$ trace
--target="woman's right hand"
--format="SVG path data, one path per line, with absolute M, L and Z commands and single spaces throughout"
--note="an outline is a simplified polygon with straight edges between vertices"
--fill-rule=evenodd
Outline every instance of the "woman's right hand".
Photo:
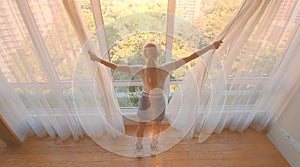
M 220 41 L 216 41 L 212 44 L 214 45 L 215 49 L 218 49 L 221 45 L 223 42 L 222 40 L 218 40 Z

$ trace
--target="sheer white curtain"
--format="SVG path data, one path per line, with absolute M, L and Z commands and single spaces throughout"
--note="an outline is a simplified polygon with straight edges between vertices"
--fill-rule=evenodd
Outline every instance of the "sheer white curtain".
M 13 87 L 8 83 L 6 79 L 3 75 L 4 74 L 0 73 L 0 80 L 1 84 L 0 91 L 0 99 L 1 109 L 0 113 L 1 115 L 12 129 L 13 129 L 18 138 L 22 141 L 24 141 L 29 133 L 31 133 L 31 127 L 28 125 L 36 126 L 34 121 L 30 118 L 22 101 L 19 97 L 14 91 Z M 26 112 L 25 114 L 23 113 Z
M 102 135 L 106 132 L 113 136 L 118 136 L 125 133 L 125 130 L 123 120 L 118 102 L 114 90 L 111 73 L 109 69 L 102 65 L 99 65 L 89 60 L 88 51 L 90 50 L 97 54 L 100 49 L 101 56 L 100 54 L 99 56 L 109 61 L 108 50 L 104 29 L 104 25 L 100 3 L 101 1 L 91 0 L 94 20 L 97 30 L 97 43 L 92 39 L 94 34 L 91 34 L 84 23 L 77 5 L 75 1 L 63 1 L 65 9 L 81 42 L 82 46 L 81 54 L 78 59 L 76 65 L 73 75 L 73 90 L 75 109 L 78 117 L 81 121 L 81 125 L 89 136 L 98 137 Z M 85 112 L 85 109 L 94 107 L 94 110 L 93 114 Z M 81 75 L 85 73 L 85 77 Z M 87 103 L 86 99 L 89 99 Z M 89 121 L 94 120 L 96 121 Z
M 201 143 L 209 137 L 212 132 L 221 133 L 224 128 L 229 128 L 230 130 L 242 132 L 251 125 L 260 131 L 266 129 L 271 122 L 271 120 L 275 120 L 286 104 L 293 88 L 299 79 L 296 71 L 299 71 L 299 54 L 297 44 L 299 44 L 299 23 L 300 5 L 298 1 L 257 0 L 253 1 L 245 0 L 235 15 L 216 39 L 223 39 L 224 43 L 222 47 L 213 55 L 206 55 L 208 58 L 205 64 L 210 64 L 209 71 L 214 72 L 215 67 L 218 63 L 214 61 L 215 57 L 221 57 L 226 77 L 226 81 L 222 80 L 222 72 L 217 76 L 208 76 L 206 83 L 211 82 L 212 92 L 219 92 L 212 96 L 208 97 L 202 94 L 198 97 L 188 97 L 194 95 L 198 90 L 192 89 L 203 87 L 200 91 L 207 89 L 202 82 L 198 81 L 198 85 L 190 87 L 188 85 L 195 79 L 192 77 L 186 77 L 182 87 L 182 97 L 190 99 L 198 98 L 198 102 L 192 106 L 188 105 L 180 108 L 181 112 L 187 113 L 179 115 L 184 118 L 185 122 L 180 122 L 172 126 L 182 131 L 186 130 L 180 128 L 189 121 L 194 121 L 194 130 Z M 175 96 L 170 103 L 169 109 L 170 121 L 172 122 L 176 116 L 178 108 L 171 106 L 181 100 Z M 192 71 L 194 77 L 200 73 L 205 74 L 204 69 L 200 70 L 197 65 L 196 65 Z M 190 114 L 197 112 L 198 117 L 195 121 Z M 203 106 L 202 103 L 207 100 L 210 101 Z M 193 133 L 189 133 L 186 137 L 191 137 Z M 225 103 L 222 107 L 223 96 Z M 190 112 L 191 108 L 197 111 Z M 216 84 L 221 81 L 224 84 Z
M 119 106 L 109 103 L 116 103 L 109 100 L 116 97 L 112 94 L 107 95 L 106 105 L 110 110 L 103 114 L 100 110 L 95 101 L 94 92 L 90 90 L 94 85 L 94 76 L 87 75 L 84 80 L 72 83 L 74 68 L 78 60 L 80 49 L 87 38 L 86 30 L 77 33 L 71 25 L 75 22 L 71 22 L 61 1 L 42 0 L 37 2 L 28 0 L 12 1 L 0 1 L 3 13 L 0 18 L 2 23 L 1 28 L 1 55 L 0 59 L 1 67 L 1 114 L 8 123 L 22 140 L 25 139 L 27 132 L 32 131 L 39 136 L 49 135 L 53 138 L 57 136 L 63 140 L 71 136 L 77 139 L 85 134 L 92 136 L 101 136 L 104 132 L 114 133 L 110 126 L 105 125 L 109 123 L 113 125 L 117 131 L 124 132 L 123 121 L 118 111 L 113 108 Z M 78 98 L 76 90 L 73 93 L 72 84 L 79 84 L 79 88 L 83 88 L 84 92 Z M 77 10 L 71 5 L 76 5 L 76 1 L 66 1 L 74 14 L 80 15 Z M 82 64 L 89 62 L 88 68 L 92 68 L 94 73 L 97 68 L 87 58 L 82 61 Z M 103 96 L 103 90 L 99 90 L 99 95 Z M 116 111 L 118 115 L 111 114 L 110 111 Z M 111 86 L 103 89 L 111 90 Z M 81 35 L 77 39 L 76 34 Z

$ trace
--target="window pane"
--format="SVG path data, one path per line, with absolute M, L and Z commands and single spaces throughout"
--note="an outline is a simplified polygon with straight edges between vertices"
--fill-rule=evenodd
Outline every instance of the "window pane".
M 47 51 L 50 57 L 55 70 L 59 79 L 62 80 L 72 80 L 72 72 L 78 55 L 80 50 L 80 45 L 73 28 L 68 17 L 65 12 L 63 5 L 58 1 L 52 1 L 45 0 L 41 1 L 28 1 L 35 20 L 38 26 L 41 35 L 47 48 Z
M 0 15 L 0 43 L 1 47 L 0 52 L 0 66 L 1 72 L 3 72 L 9 82 L 27 83 L 34 82 L 46 82 L 47 79 L 44 72 L 40 66 L 37 58 L 34 52 L 30 38 L 26 27 L 20 14 L 19 10 L 15 1 L 0 1 L 1 14 Z
M 155 12 L 166 13 L 167 11 L 168 0 L 142 0 L 144 1 L 138 0 L 101 0 L 101 5 L 103 16 L 104 22 L 105 24 L 109 24 L 115 20 L 121 17 L 134 14 L 136 13 Z
M 176 34 L 174 39 L 173 37 L 172 52 L 172 60 L 177 60 L 184 57 L 191 55 L 193 53 L 198 49 L 194 48 L 196 47 L 190 46 L 186 43 L 187 41 L 187 39 L 182 39 L 176 38 Z M 173 80 L 178 80 L 176 79 L 182 80 L 186 74 L 191 68 L 194 65 L 199 61 L 199 59 L 195 59 L 179 68 L 174 71 L 171 72 L 170 79 Z M 175 34 L 177 33 L 176 31 Z
M 193 24 L 203 32 L 205 38 L 201 39 L 201 41 L 204 45 L 206 44 L 216 37 L 216 36 L 226 25 L 233 14 L 238 8 L 241 4 L 242 0 L 176 0 L 176 15 L 182 17 Z
M 126 108 L 127 107 L 137 107 L 138 105 L 138 101 L 142 91 L 142 86 L 115 86 L 115 90 L 120 107 Z

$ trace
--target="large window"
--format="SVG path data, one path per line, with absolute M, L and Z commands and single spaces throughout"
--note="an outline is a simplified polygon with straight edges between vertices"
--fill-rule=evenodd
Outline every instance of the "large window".
M 142 47 L 147 42 L 154 42 L 163 50 L 163 54 L 159 59 L 160 63 L 163 63 L 181 58 L 188 55 L 210 43 L 217 34 L 226 23 L 240 4 L 241 0 L 231 1 L 227 3 L 220 3 L 213 1 L 198 1 L 194 0 L 184 1 L 163 1 L 159 0 L 151 1 L 123 1 L 117 0 L 109 1 L 105 0 L 100 2 L 108 46 L 111 61 L 117 64 L 128 64 L 132 65 L 145 63 L 142 54 Z M 121 72 L 113 71 L 112 73 L 114 81 L 115 89 L 119 103 L 122 108 L 137 107 L 137 99 L 141 92 L 141 83 L 139 78 L 130 76 Z M 169 98 L 171 98 L 175 90 L 177 90 L 177 86 L 184 77 L 189 69 L 199 60 L 195 60 L 172 72 L 167 83 L 169 88 Z M 94 33 L 96 29 L 93 21 L 91 9 L 89 1 L 79 1 L 84 17 L 90 28 Z M 160 32 L 142 32 L 137 20 L 142 18 L 148 21 L 140 20 L 140 24 L 149 24 L 154 23 L 165 28 Z M 171 15 L 176 15 L 173 19 L 173 23 L 167 23 L 167 14 L 168 8 L 175 8 Z M 222 17 L 216 20 L 217 13 L 211 13 L 217 9 L 223 12 Z M 169 42 L 166 34 L 173 34 L 173 38 Z M 122 36 L 122 31 L 126 32 L 130 36 Z M 172 54 L 166 55 L 168 49 L 170 50 Z M 115 23 L 123 20 L 127 20 L 123 23 Z M 167 41 L 169 45 L 172 48 L 167 48 Z
M 231 1 L 227 4 L 210 1 L 198 1 L 194 0 L 183 1 L 151 0 L 142 1 L 100 0 L 101 8 L 110 56 L 110 60 L 117 64 L 145 64 L 141 51 L 143 46 L 147 42 L 153 42 L 157 44 L 162 48 L 163 54 L 159 59 L 160 63 L 178 59 L 187 55 L 211 42 L 213 38 L 227 21 L 239 4 L 240 0 Z M 1 51 L 1 70 L 6 76 L 9 82 L 16 83 L 16 88 L 28 108 L 32 108 L 26 97 L 35 96 L 35 89 L 42 90 L 44 99 L 50 102 L 50 107 L 59 110 L 59 103 L 53 94 L 53 86 L 57 88 L 57 84 L 68 105 L 72 108 L 72 96 L 71 83 L 73 71 L 81 47 L 74 30 L 61 2 L 57 1 L 41 0 L 37 2 L 29 0 L 28 3 L 38 28 L 38 32 L 42 39 L 40 44 L 32 43 L 32 41 L 16 4 L 14 1 L 1 1 L 4 11 L 1 17 L 3 23 L 1 27 L 1 43 L 5 46 Z M 130 76 L 119 72 L 113 71 L 112 73 L 117 97 L 121 107 L 125 108 L 137 106 L 137 99 L 141 91 L 141 83 L 139 78 Z M 93 34 L 96 30 L 90 0 L 80 0 L 76 1 L 84 20 Z M 169 93 L 170 98 L 176 89 L 178 84 L 184 77 L 186 73 L 195 62 L 192 62 L 171 73 L 168 81 Z M 149 22 L 161 25 L 163 30 L 160 32 L 136 32 L 136 22 L 130 22 L 130 20 L 141 19 L 142 13 L 153 13 L 151 14 L 145 14 L 145 19 Z M 191 39 L 196 40 L 197 46 L 190 46 L 184 42 L 190 40 L 176 34 L 184 34 L 189 33 L 189 26 L 196 26 L 202 36 Z M 215 20 L 215 16 L 219 13 L 211 14 L 211 11 L 221 7 L 226 9 L 226 15 L 221 15 L 227 19 Z M 175 12 L 170 14 L 176 15 L 173 24 L 167 23 L 167 14 L 168 8 L 175 7 Z M 174 37 L 171 41 L 167 41 L 167 33 L 169 27 L 175 27 L 173 31 Z M 130 16 L 128 21 L 124 20 L 121 27 L 113 27 L 118 19 Z M 177 22 L 184 20 L 190 24 L 180 29 L 176 29 Z M 44 46 L 46 55 L 39 55 L 33 48 Z M 167 42 L 172 43 L 171 47 L 172 55 L 166 56 Z M 126 31 L 129 36 L 120 36 L 118 31 Z M 28 88 L 20 88 L 19 83 L 26 83 Z M 212 27 L 216 25 L 216 21 L 220 24 L 217 30 L 215 26 L 212 33 Z
M 227 23 L 240 4 L 242 0 L 179 0 L 175 1 L 159 0 L 134 1 L 130 0 L 100 0 L 106 36 L 111 61 L 117 64 L 144 64 L 142 53 L 142 47 L 147 42 L 153 42 L 159 45 L 163 54 L 159 59 L 160 63 L 171 61 L 188 55 L 212 42 L 216 36 Z M 25 25 L 15 1 L 0 1 L 3 12 L 0 16 L 1 26 L 1 55 L 0 60 L 2 72 L 10 83 L 14 83 L 16 90 L 24 100 L 27 107 L 31 108 L 25 96 L 35 96 L 35 90 L 42 90 L 44 99 L 50 101 L 50 108 L 60 108 L 59 102 L 51 95 L 57 87 L 68 104 L 73 109 L 71 98 L 72 75 L 81 47 L 71 23 L 66 13 L 62 2 L 46 0 L 35 1 L 27 0 L 38 30 L 37 31 L 41 38 L 39 43 L 35 43 Z M 289 29 L 278 33 L 282 34 L 277 39 L 278 28 L 282 27 L 282 20 L 286 19 L 287 12 L 284 16 L 280 15 L 276 16 L 275 20 L 266 36 L 261 41 L 263 45 L 256 51 L 254 46 L 246 45 L 233 62 L 231 71 L 228 75 L 229 79 L 227 84 L 228 96 L 226 104 L 252 105 L 255 103 L 261 89 L 260 83 L 267 79 L 280 64 L 280 54 L 287 43 L 292 33 Z M 119 103 L 122 108 L 137 107 L 137 99 L 141 91 L 141 86 L 140 78 L 129 76 L 123 73 L 112 71 L 115 89 Z M 184 77 L 189 69 L 199 60 L 195 60 L 171 73 L 167 82 L 169 89 L 169 98 L 177 90 L 177 86 Z M 78 0 L 77 5 L 92 34 L 96 31 L 90 0 Z M 163 31 L 149 32 L 136 32 L 137 23 L 129 21 L 141 19 L 141 13 L 153 13 L 145 14 L 143 19 L 160 26 Z M 171 14 L 176 16 L 173 21 L 168 22 L 167 12 L 171 8 L 175 8 Z M 244 52 L 251 53 L 246 60 L 242 58 Z M 44 47 L 45 55 L 35 49 Z M 168 32 L 174 35 L 171 40 L 167 39 Z M 209 92 L 209 85 L 205 85 L 204 89 Z M 186 24 L 182 28 L 180 23 L 184 20 Z M 124 17 L 128 19 L 122 22 L 117 22 Z M 172 54 L 166 55 L 169 48 Z M 195 35 L 190 38 L 184 34 Z M 192 32 L 194 26 L 198 32 Z M 192 41 L 194 45 L 189 45 L 188 41 Z M 256 36 L 249 36 L 250 40 Z M 127 35 L 122 37 L 122 33 Z M 223 60 L 227 57 L 221 57 Z

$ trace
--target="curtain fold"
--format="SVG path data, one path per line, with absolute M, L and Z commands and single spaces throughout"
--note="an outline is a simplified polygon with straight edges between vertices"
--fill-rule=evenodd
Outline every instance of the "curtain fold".
M 62 0 L 63 5 L 70 19 L 76 33 L 75 33 L 79 39 L 79 40 L 82 46 L 86 42 L 89 37 L 90 32 L 84 23 L 81 16 L 77 6 L 76 1 L 70 0 Z
M 290 93 L 298 78 L 291 70 L 298 70 L 296 65 L 290 62 L 297 62 L 297 49 L 294 45 L 298 39 L 297 35 L 299 22 L 295 17 L 299 14 L 299 5 L 298 1 L 279 1 L 269 0 L 265 1 L 259 0 L 252 1 L 244 0 L 240 7 L 224 29 L 216 38 L 216 40 L 223 39 L 224 43 L 213 56 L 208 54 L 204 55 L 207 59 L 195 65 L 191 71 L 192 74 L 187 75 L 182 83 L 178 92 L 173 97 L 168 107 L 168 118 L 171 123 L 178 119 L 183 120 L 171 125 L 182 133 L 186 133 L 183 124 L 188 124 L 191 120 L 194 124 L 186 137 L 191 138 L 194 132 L 201 142 L 205 141 L 213 132 L 221 133 L 224 128 L 228 128 L 234 131 L 242 132 L 251 125 L 259 131 L 266 129 L 275 114 L 281 110 L 286 102 L 284 99 Z M 216 77 L 211 75 L 221 68 L 216 68 L 220 61 L 222 61 L 222 69 L 225 75 L 220 71 Z M 209 97 L 205 96 L 204 91 L 206 91 L 209 83 L 211 88 Z M 196 79 L 190 76 L 197 76 L 200 74 L 204 76 Z M 202 64 L 209 64 L 204 68 L 198 68 Z M 175 104 L 181 104 L 182 106 L 171 107 Z M 220 60 L 214 61 L 215 57 L 220 57 Z M 192 83 L 197 83 L 197 85 L 189 86 Z M 296 78 L 292 81 L 288 78 Z M 204 79 L 206 82 L 199 82 Z M 209 102 L 203 105 L 205 101 Z M 194 103 L 187 103 L 191 101 Z
M 45 129 L 49 131 L 55 130 L 51 133 L 51 137 L 55 137 L 56 133 L 61 139 L 67 139 L 71 134 L 76 140 L 80 136 L 82 136 L 82 131 L 79 123 L 76 117 L 72 116 L 72 111 L 66 102 L 63 96 L 62 92 L 62 88 L 59 84 L 59 79 L 55 71 L 51 60 L 49 55 L 49 51 L 46 45 L 37 23 L 37 19 L 32 15 L 30 5 L 27 1 L 15 1 L 19 9 L 25 25 L 28 31 L 29 36 L 32 41 L 32 47 L 38 61 L 41 67 L 41 69 L 45 72 L 47 80 L 49 81 L 47 87 L 51 93 L 50 94 L 55 98 L 56 104 L 61 110 L 62 117 L 55 117 L 53 114 L 54 109 L 51 105 L 51 101 L 47 100 L 41 101 L 42 107 L 48 108 L 51 110 L 45 113 L 45 115 L 49 115 L 41 122 L 44 124 L 48 124 Z M 41 90 L 37 92 L 43 96 Z M 40 114 L 36 114 L 40 117 L 44 117 Z
M 81 16 L 79 15 L 80 11 L 77 9 L 75 1 L 64 1 L 64 6 L 77 33 L 79 37 L 81 43 L 83 44 L 81 52 L 80 57 L 77 62 L 77 68 L 86 69 L 89 70 L 85 72 L 91 73 L 87 76 L 80 77 L 76 77 L 81 75 L 76 75 L 76 70 L 73 76 L 73 84 L 74 102 L 77 108 L 90 108 L 89 104 L 85 104 L 84 106 L 80 106 L 85 102 L 78 101 L 79 97 L 83 94 L 87 94 L 87 91 L 93 94 L 97 94 L 100 96 L 94 96 L 94 107 L 96 107 L 101 114 L 92 115 L 95 117 L 96 115 L 99 120 L 98 127 L 90 124 L 92 123 L 87 119 L 82 119 L 81 116 L 86 111 L 78 110 L 77 111 L 78 118 L 81 120 L 81 125 L 84 127 L 85 131 L 89 136 L 98 137 L 104 134 L 105 132 L 113 136 L 118 136 L 125 133 L 125 130 L 123 120 L 118 102 L 115 94 L 110 70 L 102 65 L 95 66 L 90 60 L 87 52 L 90 50 L 96 53 L 101 53 L 100 57 L 108 59 L 108 51 L 104 29 L 104 23 L 100 16 L 96 14 L 102 13 L 101 10 L 100 2 L 95 1 L 91 1 L 97 32 L 97 42 L 93 42 L 93 34 L 87 34 L 86 28 Z M 95 82 L 97 86 L 91 85 L 80 85 L 79 83 L 87 79 Z M 89 87 L 93 87 L 97 90 L 94 92 L 90 92 L 89 90 L 85 90 Z M 79 71 L 79 73 L 84 73 L 84 71 Z M 82 64 L 87 65 L 82 67 Z M 86 128 L 87 125 L 90 128 Z M 94 82 L 89 82 L 91 84 Z M 94 132 L 99 131 L 96 133 Z
M 245 123 L 250 124 L 253 120 L 257 123 L 253 125 L 257 130 L 261 131 L 268 127 L 269 123 L 273 120 L 277 120 L 280 115 L 295 92 L 294 88 L 298 83 L 300 78 L 299 73 L 300 69 L 299 65 L 300 61 L 299 55 L 300 51 L 299 45 L 300 39 L 300 23 L 297 23 L 296 27 L 292 35 L 293 37 L 284 53 L 282 53 L 283 59 L 279 67 L 276 71 L 272 77 L 266 84 L 263 90 L 265 93 L 261 96 L 261 100 L 253 107 L 258 108 L 263 108 L 265 112 L 263 114 L 259 119 L 254 115 Z M 278 115 L 274 118 L 273 117 L 274 115 Z M 298 2 L 298 8 L 300 5 Z M 267 102 L 266 99 L 270 99 Z
M 22 112 L 26 112 L 26 108 L 23 103 L 21 99 L 19 97 L 15 92 L 13 88 L 7 81 L 3 75 L 4 74 L 0 73 L 0 81 L 1 85 L 0 90 L 0 114 L 5 120 L 7 122 L 11 129 L 13 129 L 18 138 L 23 142 L 26 138 L 28 134 L 33 132 L 32 131 L 31 126 L 36 128 L 36 125 L 34 121 L 30 118 L 28 113 L 23 114 L 25 113 Z
M 74 104 L 71 79 L 73 69 L 80 51 L 80 41 L 73 35 L 87 32 L 83 28 L 78 33 L 70 26 L 72 22 L 67 18 L 63 4 L 59 1 L 46 1 L 35 3 L 30 1 L 22 0 L 20 1 L 0 1 L 1 5 L 5 11 L 5 15 L 0 18 L 3 25 L 1 28 L 1 74 L 5 75 L 1 80 L 1 88 L 6 91 L 1 91 L 2 101 L 6 105 L 1 105 L 1 111 L 5 112 L 4 117 L 9 123 L 20 139 L 24 140 L 26 135 L 25 130 L 20 130 L 19 125 L 28 122 L 22 127 L 32 129 L 35 134 L 41 137 L 47 135 L 53 138 L 58 137 L 64 140 L 72 136 L 77 139 L 85 134 L 96 136 L 101 136 L 104 132 L 115 133 L 104 124 L 110 123 L 99 112 L 97 105 L 91 106 L 88 101 L 94 102 L 96 98 L 93 97 L 94 92 L 85 96 L 87 94 L 81 94 L 81 101 L 85 106 L 84 111 L 78 113 Z M 120 113 L 111 120 L 123 125 L 116 128 L 124 130 L 122 119 L 113 120 L 120 117 Z M 74 14 L 78 13 L 72 5 L 70 9 Z M 79 39 L 83 38 L 87 38 L 87 34 L 83 34 Z M 85 55 L 85 60 L 92 64 Z M 91 86 L 93 86 L 94 74 Z M 89 88 L 87 84 L 84 89 Z M 95 69 L 90 73 L 95 73 Z M 83 80 L 84 84 L 88 80 Z M 82 41 L 82 45 L 86 41 Z M 18 120 L 22 117 L 22 121 Z

